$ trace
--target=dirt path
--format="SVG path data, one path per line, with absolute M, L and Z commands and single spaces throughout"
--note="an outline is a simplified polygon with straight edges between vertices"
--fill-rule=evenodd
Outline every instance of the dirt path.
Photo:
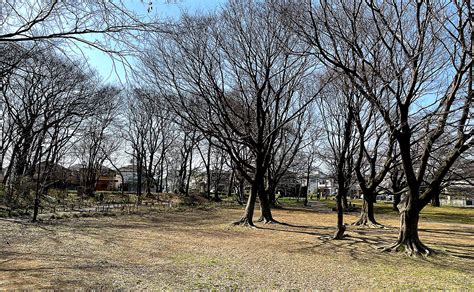
M 241 214 L 241 209 L 198 210 L 111 217 L 61 220 L 35 225 L 0 221 L 0 288 L 6 289 L 17 288 L 92 288 L 97 289 L 126 288 L 131 289 L 194 288 L 260 288 L 285 289 L 296 288 L 333 289 L 474 288 L 473 274 L 474 270 L 473 261 L 474 225 L 423 223 L 421 233 L 423 241 L 440 252 L 437 256 L 426 259 L 411 259 L 399 254 L 384 254 L 375 249 L 396 239 L 398 221 L 396 217 L 380 216 L 380 221 L 389 227 L 382 230 L 349 228 L 347 239 L 340 241 L 328 240 L 334 231 L 333 227 L 335 219 L 334 213 L 323 212 L 321 204 L 314 203 L 311 207 L 275 210 L 275 217 L 286 224 L 259 225 L 256 229 L 232 227 L 228 224 Z M 355 215 L 346 215 L 348 223 L 355 219 Z

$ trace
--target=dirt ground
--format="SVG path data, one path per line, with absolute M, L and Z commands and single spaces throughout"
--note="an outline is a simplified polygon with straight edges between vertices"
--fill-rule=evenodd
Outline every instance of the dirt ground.
M 186 211 L 153 213 L 141 215 L 122 215 L 114 217 L 84 218 L 51 221 L 38 224 L 12 222 L 0 219 L 0 289 L 61 288 L 125 288 L 129 289 L 232 288 L 262 288 L 363 289 L 384 288 L 388 289 L 421 288 L 443 289 L 462 288 L 474 288 L 474 225 L 453 223 L 421 222 L 421 239 L 438 252 L 434 257 L 412 259 L 398 253 L 383 253 L 376 249 L 391 242 L 396 238 L 398 221 L 396 216 L 384 215 L 377 216 L 380 222 L 386 225 L 387 229 L 372 229 L 349 227 L 346 240 L 334 241 L 329 239 L 334 232 L 335 213 L 295 207 L 274 211 L 275 218 L 285 223 L 268 225 L 258 224 L 258 228 L 233 227 L 228 224 L 242 214 L 242 209 L 213 209 L 205 210 L 191 209 Z M 355 214 L 346 216 L 346 223 L 356 219 Z

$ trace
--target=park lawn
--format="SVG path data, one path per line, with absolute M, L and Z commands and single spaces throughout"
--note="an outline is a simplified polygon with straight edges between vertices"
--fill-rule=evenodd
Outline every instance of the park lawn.
M 445 206 L 437 207 L 432 207 L 431 205 L 427 205 L 421 212 L 420 216 L 422 220 L 434 221 L 439 222 L 461 223 L 474 225 L 474 208 L 464 207 L 466 208 Z M 374 207 L 375 215 L 380 214 L 384 214 L 389 215 L 398 216 L 398 212 L 392 210 L 392 203 L 387 203 L 380 201 L 376 203 L 375 202 Z M 327 208 L 332 208 L 336 206 L 336 201 L 331 199 L 322 200 L 320 201 L 329 207 Z M 362 200 L 348 200 L 350 202 L 360 208 L 362 204 Z M 295 202 L 291 205 L 297 205 Z
M 474 235 L 474 226 L 454 223 L 422 222 L 420 236 L 425 243 L 439 252 L 434 257 L 413 259 L 399 253 L 383 253 L 375 249 L 396 240 L 398 219 L 391 216 L 381 216 L 381 223 L 386 225 L 387 229 L 372 229 L 348 227 L 346 240 L 336 241 L 329 239 L 334 232 L 335 213 L 327 211 L 316 211 L 312 208 L 289 207 L 273 211 L 275 218 L 286 224 L 257 225 L 258 229 L 232 226 L 228 223 L 240 217 L 244 209 L 232 208 L 188 209 L 179 211 L 145 212 L 139 215 L 119 215 L 110 217 L 52 220 L 37 224 L 0 220 L 0 289 L 62 288 L 107 289 L 162 289 L 249 288 L 290 289 L 294 288 L 335 289 L 395 289 L 418 288 L 441 289 L 466 288 L 474 289 L 474 271 L 472 250 Z M 348 214 L 345 219 L 356 220 L 355 214 Z
M 279 197 L 277 201 L 280 204 L 283 206 L 302 206 L 304 203 L 304 197 L 298 199 L 293 197 Z

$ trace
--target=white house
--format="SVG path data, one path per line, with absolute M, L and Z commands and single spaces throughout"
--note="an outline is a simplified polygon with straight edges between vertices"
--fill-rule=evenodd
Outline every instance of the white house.
M 319 192 L 323 195 L 330 195 L 336 192 L 337 188 L 337 186 L 335 186 L 334 179 L 325 174 L 320 171 L 316 171 L 312 173 L 311 172 L 309 179 L 309 184 L 308 193 L 311 194 L 315 194 Z M 304 186 L 306 186 L 306 179 L 303 179 L 302 184 Z

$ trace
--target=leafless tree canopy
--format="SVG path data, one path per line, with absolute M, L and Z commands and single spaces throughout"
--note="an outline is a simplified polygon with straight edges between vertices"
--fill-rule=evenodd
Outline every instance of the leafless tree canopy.
M 356 188 L 364 195 L 361 216 L 354 224 L 380 227 L 374 216 L 374 202 L 380 192 L 389 190 L 395 199 L 394 208 L 400 212 L 400 233 L 397 242 L 385 250 L 403 249 L 411 255 L 428 254 L 432 251 L 419 240 L 418 232 L 419 212 L 428 204 L 439 205 L 440 194 L 455 181 L 472 184 L 472 175 L 462 167 L 473 162 L 474 125 L 472 118 L 472 13 L 469 1 L 373 1 L 337 0 L 273 1 L 231 0 L 214 12 L 195 14 L 184 13 L 177 19 L 161 22 L 148 15 L 139 15 L 120 1 L 19 1 L 5 0 L 0 3 L 0 167 L 4 189 L 3 203 L 9 208 L 33 209 L 35 220 L 48 193 L 59 180 L 53 174 L 68 163 L 74 164 L 79 175 L 81 200 L 94 195 L 99 178 L 112 169 L 121 176 L 123 196 L 127 173 L 133 173 L 134 181 L 129 186 L 137 195 L 137 206 L 145 199 L 165 192 L 175 192 L 188 199 L 201 190 L 207 199 L 218 201 L 238 190 L 237 201 L 246 204 L 243 216 L 235 223 L 253 226 L 254 209 L 258 199 L 263 223 L 276 223 L 271 210 L 277 206 L 277 190 L 286 175 L 306 182 L 306 191 L 299 185 L 299 195 L 305 195 L 307 205 L 310 178 L 318 165 L 338 184 L 336 196 L 338 216 L 335 239 L 343 239 L 345 228 L 343 212 L 349 209 L 347 200 Z M 128 67 L 133 74 L 126 85 L 106 84 L 78 52 L 87 47 L 99 50 Z

